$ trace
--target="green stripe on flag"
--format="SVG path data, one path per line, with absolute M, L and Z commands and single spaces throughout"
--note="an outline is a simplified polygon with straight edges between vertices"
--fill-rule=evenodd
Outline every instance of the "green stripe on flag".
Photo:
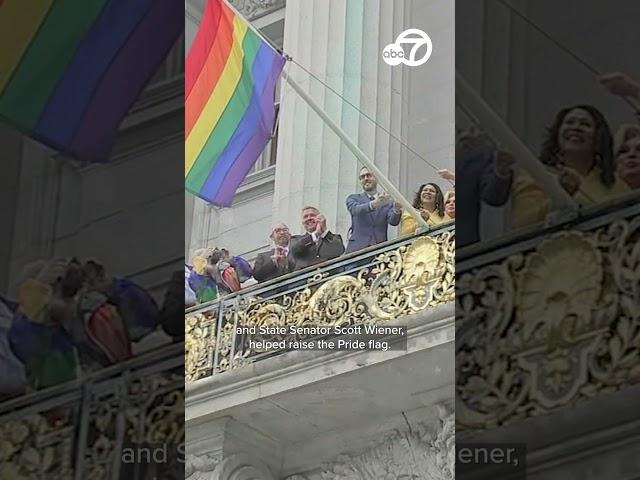
M 56 0 L 38 32 L 32 41 L 21 62 L 16 68 L 10 81 L 0 96 L 0 114 L 22 128 L 32 130 L 36 125 L 40 115 L 71 60 L 77 48 L 91 28 L 107 0 Z

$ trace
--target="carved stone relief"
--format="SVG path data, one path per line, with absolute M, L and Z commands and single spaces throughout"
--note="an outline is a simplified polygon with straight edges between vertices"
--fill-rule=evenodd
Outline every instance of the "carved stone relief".
M 527 417 L 544 414 L 575 401 L 583 400 L 640 381 L 640 217 L 618 221 L 590 232 L 572 231 L 558 233 L 542 241 L 535 249 L 512 255 L 499 262 L 466 273 L 457 277 L 456 312 L 457 425 L 459 429 L 486 429 Z
M 324 466 L 317 471 L 290 476 L 286 480 L 452 480 L 455 476 L 455 436 L 454 415 L 442 409 L 437 424 L 419 423 L 407 431 L 393 431 L 363 453 L 339 456 L 336 460 Z

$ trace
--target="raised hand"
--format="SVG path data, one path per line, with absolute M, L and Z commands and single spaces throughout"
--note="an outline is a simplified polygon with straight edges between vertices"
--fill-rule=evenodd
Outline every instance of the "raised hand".
M 513 156 L 508 152 L 500 150 L 496 151 L 495 164 L 495 169 L 497 174 L 502 177 L 507 177 L 512 173 L 515 160 Z
M 372 207 L 375 209 L 386 203 L 389 199 L 389 195 L 385 192 L 380 192 L 382 193 L 377 194 L 375 200 L 372 201 Z
M 317 236 L 321 236 L 326 230 L 326 218 L 324 215 L 320 214 L 317 217 L 317 221 L 316 226 L 315 233 Z
M 640 95 L 640 85 L 625 74 L 617 72 L 605 74 L 599 78 L 600 83 L 604 86 L 607 91 L 612 94 L 625 97 L 631 97 L 639 99 Z
M 456 142 L 456 152 L 461 154 L 476 150 L 490 146 L 494 146 L 494 143 L 488 135 L 474 126 L 472 126 L 467 129 L 458 131 Z
M 560 184 L 570 195 L 574 195 L 579 189 L 581 184 L 581 180 L 579 176 L 574 172 L 566 168 L 562 168 L 558 175 L 558 180 Z
M 449 181 L 454 182 L 455 180 L 455 173 L 454 173 L 447 169 L 442 169 L 437 171 L 438 175 L 442 178 Z
M 274 255 L 271 256 L 271 258 L 277 265 L 281 265 L 285 262 L 286 258 L 286 254 L 284 248 L 280 246 L 276 246 L 275 248 Z

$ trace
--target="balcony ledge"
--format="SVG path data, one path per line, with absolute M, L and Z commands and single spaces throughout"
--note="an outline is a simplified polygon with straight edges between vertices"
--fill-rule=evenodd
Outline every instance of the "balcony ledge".
M 202 379 L 185 386 L 185 413 L 187 422 L 197 422 L 199 417 L 227 415 L 229 409 L 339 375 L 345 374 L 367 366 L 371 366 L 454 342 L 454 306 L 452 302 L 385 323 L 385 325 L 406 325 L 408 334 L 407 343 L 407 351 L 364 351 L 353 352 L 345 351 L 333 352 L 319 351 L 307 352 L 299 351 L 289 352 L 214 376 Z M 451 357 L 447 367 L 452 369 L 453 357 Z M 443 378 L 453 379 L 453 369 L 450 375 Z

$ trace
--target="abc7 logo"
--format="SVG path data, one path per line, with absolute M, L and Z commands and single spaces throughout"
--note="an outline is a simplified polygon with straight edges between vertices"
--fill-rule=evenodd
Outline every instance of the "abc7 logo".
M 392 66 L 398 65 L 402 63 L 408 66 L 418 66 L 424 64 L 430 57 L 433 49 L 430 37 L 424 31 L 417 29 L 408 29 L 399 34 L 395 42 L 388 45 L 384 48 L 382 53 L 383 59 L 386 63 Z M 417 51 L 426 44 L 426 51 L 422 57 L 416 59 Z M 403 44 L 413 44 L 407 56 L 405 53 Z

